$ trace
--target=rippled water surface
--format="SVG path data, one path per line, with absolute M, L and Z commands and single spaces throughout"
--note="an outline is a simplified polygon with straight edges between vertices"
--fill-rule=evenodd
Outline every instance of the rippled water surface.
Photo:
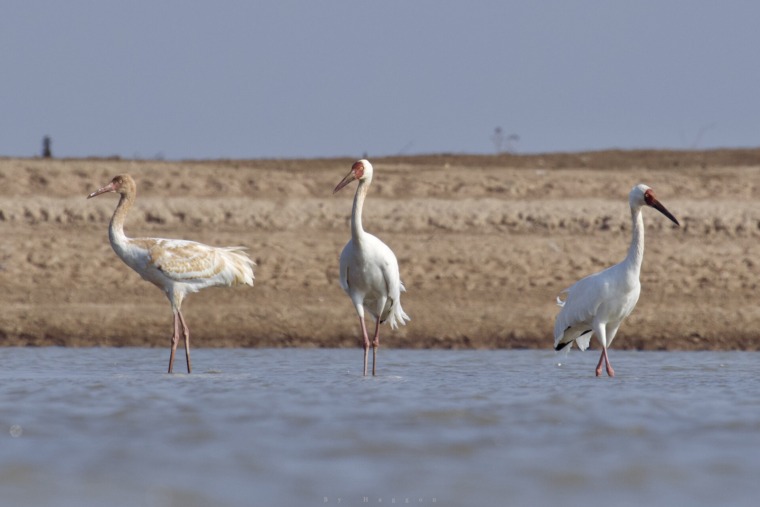
M 760 492 L 760 353 L 610 352 L 617 378 L 594 378 L 597 353 L 574 351 L 567 357 L 547 351 L 430 351 L 380 350 L 378 378 L 361 378 L 361 350 L 255 350 L 195 349 L 193 374 L 164 375 L 167 351 L 160 349 L 5 349 L 0 349 L 0 493 L 3 505 L 28 506 L 215 506 L 406 505 L 684 505 L 695 506 L 756 505 Z

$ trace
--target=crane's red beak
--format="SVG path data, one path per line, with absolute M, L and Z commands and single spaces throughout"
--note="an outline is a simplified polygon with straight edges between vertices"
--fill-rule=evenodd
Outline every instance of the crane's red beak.
M 116 190 L 114 183 L 115 182 L 110 183 L 104 187 L 99 189 L 92 193 L 88 195 L 87 199 L 89 199 L 108 192 L 115 192 Z

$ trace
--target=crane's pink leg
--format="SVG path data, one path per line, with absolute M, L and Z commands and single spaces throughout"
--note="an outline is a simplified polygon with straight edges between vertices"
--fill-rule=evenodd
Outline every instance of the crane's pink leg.
M 368 352 L 370 344 L 364 320 L 364 318 L 360 316 L 359 318 L 362 332 L 364 341 L 364 360 L 363 375 L 367 377 L 368 365 Z
M 183 316 L 181 312 L 182 311 L 178 311 L 179 318 L 183 329 L 186 357 L 187 369 L 188 373 L 191 373 L 191 368 L 190 349 L 189 342 L 190 336 L 189 329 L 186 324 Z
M 604 347 L 600 355 L 599 361 L 596 367 L 595 373 L 597 377 L 602 375 L 601 374 L 602 370 L 602 365 L 604 358 Z
M 607 373 L 609 377 L 614 377 L 614 371 L 611 366 L 608 358 L 607 351 L 607 347 L 602 347 L 602 350 L 599 361 L 596 368 L 596 376 L 601 376 L 602 370 L 602 363 L 605 363 Z
M 173 373 L 173 364 L 176 350 L 179 340 L 179 320 L 178 315 L 175 311 L 174 316 L 174 330 L 173 335 L 171 341 L 171 349 L 168 373 Z
M 608 360 L 607 350 L 608 349 L 604 348 L 603 353 L 606 365 L 606 370 L 609 377 L 614 377 L 615 375 L 613 368 L 611 366 L 609 359 Z
M 373 364 L 372 375 L 375 376 L 376 374 L 376 361 L 377 351 L 379 347 L 379 326 L 380 322 L 379 317 L 376 321 L 375 331 L 373 340 L 372 344 L 373 348 Z

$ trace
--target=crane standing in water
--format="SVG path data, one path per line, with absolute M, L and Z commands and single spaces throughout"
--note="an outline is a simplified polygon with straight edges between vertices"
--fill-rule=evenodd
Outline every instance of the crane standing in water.
M 376 358 L 379 345 L 379 324 L 389 320 L 392 329 L 410 319 L 401 307 L 400 293 L 406 290 L 400 279 L 398 263 L 396 257 L 390 248 L 378 238 L 364 231 L 362 224 L 362 215 L 363 205 L 373 177 L 373 167 L 365 158 L 353 164 L 351 170 L 335 188 L 334 194 L 354 180 L 359 181 L 354 199 L 351 220 L 351 238 L 345 246 L 340 256 L 340 285 L 351 299 L 359 317 L 364 343 L 364 363 L 363 374 L 367 376 L 368 366 L 368 352 L 370 343 L 364 319 L 365 307 L 375 319 L 374 337 L 371 343 L 373 348 L 373 360 L 372 375 L 376 375 Z
M 575 342 L 582 351 L 588 347 L 591 336 L 595 335 L 602 348 L 601 355 L 596 368 L 596 376 L 600 376 L 604 362 L 608 376 L 614 376 L 614 371 L 608 358 L 607 348 L 612 342 L 622 321 L 632 312 L 639 298 L 640 292 L 640 273 L 644 252 L 644 225 L 641 207 L 648 206 L 658 210 L 677 225 L 681 224 L 656 198 L 652 189 L 644 184 L 638 184 L 630 191 L 629 198 L 632 220 L 632 240 L 626 257 L 622 262 L 602 271 L 583 278 L 564 291 L 568 295 L 564 301 L 557 299 L 557 304 L 563 308 L 555 319 L 554 338 L 555 350 L 560 350 Z
M 110 183 L 89 195 L 88 199 L 106 193 L 120 193 L 120 199 L 112 217 L 109 228 L 109 240 L 116 254 L 132 269 L 162 290 L 170 301 L 174 317 L 174 324 L 168 373 L 172 373 L 175 354 L 180 337 L 180 325 L 184 339 L 188 374 L 191 372 L 189 330 L 181 311 L 181 304 L 187 294 L 212 286 L 230 286 L 241 284 L 253 286 L 253 268 L 255 264 L 244 252 L 242 247 L 216 247 L 185 240 L 153 238 L 128 238 L 124 231 L 124 221 L 136 198 L 136 183 L 129 174 L 115 176 Z

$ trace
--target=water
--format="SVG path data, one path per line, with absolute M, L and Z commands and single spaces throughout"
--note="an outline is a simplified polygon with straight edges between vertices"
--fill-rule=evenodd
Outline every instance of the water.
M 361 350 L 194 350 L 195 374 L 165 375 L 167 351 L 160 349 L 0 349 L 0 492 L 5 506 L 190 506 L 459 505 L 621 505 L 755 506 L 760 490 L 760 353 L 610 352 L 618 378 L 594 378 L 597 353 L 573 351 L 567 358 L 549 351 L 430 351 L 380 350 L 378 378 L 361 378 Z

